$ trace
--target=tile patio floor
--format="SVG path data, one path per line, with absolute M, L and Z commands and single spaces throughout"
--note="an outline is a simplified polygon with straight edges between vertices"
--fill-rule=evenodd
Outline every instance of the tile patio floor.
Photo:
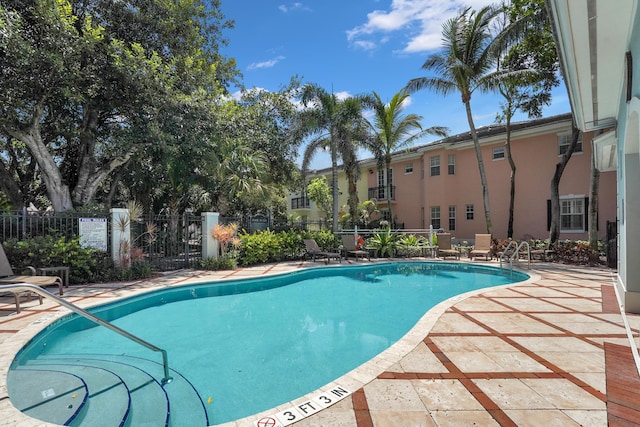
M 607 269 L 583 268 L 535 262 L 532 266 L 533 279 L 523 283 L 476 292 L 448 300 L 429 311 L 403 339 L 374 359 L 337 380 L 327 387 L 343 386 L 352 392 L 348 397 L 293 424 L 297 427 L 316 426 L 610 426 L 640 425 L 640 380 L 631 355 L 629 334 L 637 345 L 640 317 L 629 316 L 626 323 L 620 314 L 613 286 L 613 272 Z M 0 298 L 0 425 L 38 426 L 45 425 L 16 411 L 7 398 L 6 371 L 12 357 L 28 338 L 58 314 L 59 305 L 49 301 L 39 306 L 37 299 L 23 303 L 23 312 L 16 316 L 11 298 Z M 204 272 L 182 271 L 148 281 L 71 287 L 64 298 L 83 307 L 152 289 L 192 282 L 280 273 L 321 264 L 310 262 L 291 262 L 241 269 L 231 272 Z M 311 399 L 312 394 L 279 407 L 224 426 L 257 426 L 260 419 L 273 419 L 272 427 L 286 425 L 282 415 Z

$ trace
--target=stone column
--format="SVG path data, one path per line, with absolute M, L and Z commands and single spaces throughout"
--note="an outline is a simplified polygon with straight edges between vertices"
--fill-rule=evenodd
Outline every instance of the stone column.
M 219 242 L 211 236 L 211 231 L 214 230 L 219 221 L 219 213 L 207 212 L 202 212 L 202 259 L 214 258 L 218 258 L 219 252 Z

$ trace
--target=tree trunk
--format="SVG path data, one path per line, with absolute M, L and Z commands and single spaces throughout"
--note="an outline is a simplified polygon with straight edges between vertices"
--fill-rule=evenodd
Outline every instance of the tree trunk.
M 581 132 L 573 123 L 572 128 L 572 135 L 570 144 L 567 149 L 567 151 L 563 154 L 560 162 L 556 164 L 555 172 L 552 178 L 550 191 L 551 207 L 551 219 L 549 240 L 551 244 L 555 243 L 558 241 L 560 233 L 560 216 L 559 189 L 560 180 L 564 170 L 574 151 Z
M 16 182 L 11 172 L 7 170 L 3 162 L 0 161 L 0 188 L 8 198 L 11 205 L 14 210 L 20 210 L 24 206 L 24 202 L 22 192 L 19 186 Z
M 492 234 L 492 225 L 490 213 L 489 193 L 486 175 L 479 141 L 474 123 L 471 112 L 470 103 L 468 100 L 464 102 L 466 110 L 467 117 L 475 149 L 481 182 L 486 226 L 486 231 L 488 234 Z
M 331 140 L 331 149 L 332 171 L 332 196 L 333 200 L 332 217 L 332 229 L 333 233 L 337 233 L 338 229 L 339 196 L 338 181 L 337 150 L 335 146 L 334 138 L 332 135 Z
M 390 178 L 391 174 L 391 170 L 390 165 L 392 160 L 391 155 L 387 153 L 385 156 L 385 186 L 386 186 L 385 190 L 385 194 L 387 202 L 388 212 L 389 210 L 390 225 L 393 226 L 393 220 L 392 199 L 391 195 L 392 183 Z
M 599 261 L 598 242 L 598 210 L 599 188 L 600 171 L 597 168 L 595 161 L 595 154 L 592 150 L 591 163 L 590 196 L 589 197 L 588 222 L 589 234 L 589 243 L 594 255 L 594 259 L 591 261 Z
M 10 136 L 23 142 L 27 147 L 37 163 L 47 190 L 47 194 L 56 212 L 64 212 L 73 208 L 69 187 L 63 183 L 63 178 L 56 162 L 44 143 L 41 136 L 40 129 L 40 120 L 43 110 L 42 102 L 36 106 L 33 114 L 32 121 L 27 130 L 9 129 L 5 129 Z
M 510 194 L 509 213 L 507 233 L 507 238 L 513 238 L 515 197 L 515 184 L 516 166 L 512 156 L 510 146 L 511 124 L 511 116 L 507 113 L 506 122 L 506 136 L 505 149 L 508 161 L 510 165 L 511 170 L 510 177 Z
M 348 203 L 349 207 L 349 212 L 351 219 L 352 224 L 355 226 L 358 222 L 358 203 L 359 201 L 357 191 L 357 185 L 353 169 L 345 166 L 345 171 L 348 184 L 349 199 Z

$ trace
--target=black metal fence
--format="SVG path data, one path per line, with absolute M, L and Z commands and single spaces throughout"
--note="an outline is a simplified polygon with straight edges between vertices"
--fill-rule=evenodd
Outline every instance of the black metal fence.
M 130 221 L 131 241 L 130 249 L 133 260 L 146 259 L 158 270 L 165 271 L 189 267 L 202 258 L 202 216 L 186 213 L 181 215 L 167 215 L 147 214 L 138 220 Z M 107 250 L 110 254 L 112 250 L 111 234 L 112 226 L 110 213 L 65 212 L 61 213 L 47 212 L 31 212 L 24 210 L 18 211 L 0 212 L 0 236 L 3 242 L 10 239 L 24 240 L 41 236 L 63 236 L 68 239 L 80 236 L 79 225 L 81 218 L 107 218 Z

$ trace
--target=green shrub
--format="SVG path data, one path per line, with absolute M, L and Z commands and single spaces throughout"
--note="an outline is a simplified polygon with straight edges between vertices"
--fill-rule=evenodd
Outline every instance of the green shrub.
M 237 264 L 235 258 L 226 256 L 227 257 L 211 258 L 200 260 L 196 263 L 196 268 L 204 270 L 215 270 L 213 271 L 222 270 L 234 270 L 237 268 Z
M 265 230 L 253 234 L 243 233 L 239 234 L 241 244 L 238 261 L 238 265 L 250 265 L 271 262 L 278 260 L 281 253 L 281 247 L 280 240 L 275 232 L 269 230 Z
M 49 235 L 50 236 L 41 236 L 25 240 L 7 240 L 3 245 L 9 261 L 13 268 L 15 273 L 21 273 L 28 265 L 37 268 L 63 266 L 69 267 L 69 280 L 71 284 L 140 279 L 150 277 L 152 273 L 150 264 L 145 261 L 134 262 L 129 269 L 121 269 L 115 266 L 107 253 L 90 248 L 82 248 L 79 242 L 79 238 L 68 239 Z

